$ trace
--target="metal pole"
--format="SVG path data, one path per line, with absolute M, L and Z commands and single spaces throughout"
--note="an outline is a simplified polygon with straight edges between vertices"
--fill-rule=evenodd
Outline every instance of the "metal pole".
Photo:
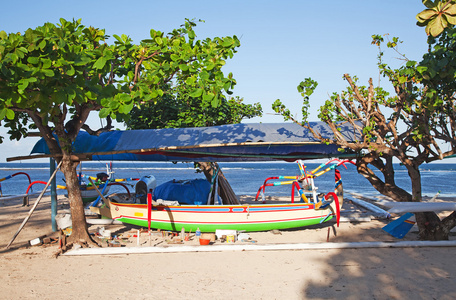
M 54 176 L 51 182 L 51 215 L 52 229 L 54 233 L 58 230 L 56 221 L 57 207 L 57 203 L 56 184 L 56 180 L 55 176 Z M 51 176 L 54 173 L 55 169 L 55 160 L 51 156 L 50 161 L 50 172 Z

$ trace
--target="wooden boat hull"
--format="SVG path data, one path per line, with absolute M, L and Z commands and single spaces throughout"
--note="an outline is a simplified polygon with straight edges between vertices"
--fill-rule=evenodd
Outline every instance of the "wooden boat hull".
M 180 231 L 183 227 L 186 232 L 195 231 L 199 228 L 202 232 L 214 232 L 219 229 L 242 230 L 246 232 L 296 228 L 318 224 L 332 219 L 336 215 L 335 200 L 325 209 L 315 209 L 313 204 L 304 203 L 241 205 L 192 205 L 170 206 L 159 205 L 152 207 L 150 220 L 151 228 L 174 231 Z M 99 208 L 90 207 L 94 211 L 102 215 L 125 223 L 144 227 L 148 227 L 148 215 L 147 204 L 132 204 L 112 202 L 108 200 L 105 207 Z M 339 195 L 339 205 L 342 206 L 342 197 Z
M 84 203 L 92 202 L 92 201 L 96 200 L 99 196 L 99 195 L 95 189 L 84 189 L 86 190 L 81 190 L 81 194 L 83 202 Z M 109 187 L 110 189 L 109 185 L 105 190 L 103 194 L 104 195 L 106 195 L 109 191 Z

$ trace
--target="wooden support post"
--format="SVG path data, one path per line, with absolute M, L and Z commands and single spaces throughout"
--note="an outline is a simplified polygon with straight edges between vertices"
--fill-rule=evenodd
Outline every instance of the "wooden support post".
M 29 196 L 27 195 L 23 197 L 23 202 L 22 206 L 29 206 Z

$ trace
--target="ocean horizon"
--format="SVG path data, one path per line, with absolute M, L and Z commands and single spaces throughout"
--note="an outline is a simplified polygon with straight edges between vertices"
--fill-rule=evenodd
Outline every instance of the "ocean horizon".
M 268 177 L 279 176 L 295 176 L 301 174 L 297 163 L 285 162 L 231 162 L 229 163 L 219 163 L 221 169 L 234 191 L 236 195 L 256 195 L 259 188 Z M 113 178 L 140 178 L 147 175 L 153 175 L 156 179 L 158 185 L 171 180 L 189 180 L 201 178 L 205 178 L 202 173 L 196 173 L 192 163 L 152 162 L 113 162 Z M 433 163 L 421 165 L 421 171 L 423 196 L 433 197 L 438 191 L 442 197 L 456 197 L 456 163 Z M 39 162 L 11 162 L 9 163 L 0 163 L 0 179 L 19 172 L 27 173 L 32 181 L 42 181 L 46 182 L 50 179 L 49 163 Z M 374 197 L 380 195 L 363 176 L 357 173 L 353 165 L 347 163 L 347 169 L 342 166 L 337 167 L 341 173 L 345 191 L 363 194 L 368 197 Z M 27 176 L 20 174 L 10 179 L 0 182 L 3 196 L 22 194 L 26 192 L 29 182 Z M 330 171 L 315 179 L 315 183 L 320 192 L 326 193 L 334 189 L 334 171 Z M 82 174 L 95 177 L 97 173 L 106 172 L 109 162 L 91 162 L 82 162 Z M 411 188 L 410 181 L 406 168 L 395 163 L 396 181 L 399 186 L 410 192 Z M 291 185 L 266 187 L 266 196 L 291 196 Z M 321 163 L 305 163 L 307 172 L 317 168 Z M 56 181 L 59 186 L 65 184 L 62 172 L 58 172 Z M 33 187 L 33 192 L 40 192 L 45 185 L 36 183 Z M 124 188 L 117 186 L 111 186 L 111 192 L 124 190 Z M 134 182 L 130 182 L 130 190 L 134 191 Z M 58 190 L 58 194 L 65 194 L 65 190 Z

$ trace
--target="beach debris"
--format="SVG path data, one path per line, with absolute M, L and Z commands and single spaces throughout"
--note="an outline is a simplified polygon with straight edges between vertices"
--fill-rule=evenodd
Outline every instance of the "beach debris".
M 168 244 L 183 244 L 183 242 L 179 239 L 172 239 L 168 240 L 168 239 L 164 241 Z
M 97 235 L 103 237 L 101 238 L 111 239 L 112 235 L 112 234 L 111 230 L 104 229 L 106 228 L 104 227 L 97 227 L 97 232 L 96 230 Z
M 29 241 L 29 244 L 32 246 L 47 245 L 55 243 L 60 239 L 57 237 L 52 237 L 44 235 L 39 237 L 38 237 Z
M 250 235 L 246 233 L 239 233 L 237 237 L 237 238 L 239 241 L 243 241 L 247 240 L 247 241 L 251 239 Z
M 61 230 L 64 235 L 69 236 L 71 235 L 72 231 L 72 227 L 69 227 Z
M 58 229 L 64 229 L 70 227 L 72 227 L 72 219 L 71 214 L 57 214 L 55 217 L 55 219 L 57 226 Z
M 203 239 L 209 239 L 211 243 L 212 242 L 215 242 L 216 238 L 216 234 L 212 233 L 203 233 L 200 238 Z
M 440 192 L 439 190 L 429 201 L 430 202 L 435 202 L 436 198 L 439 196 Z
M 122 246 L 120 242 L 115 240 L 111 240 L 113 241 L 108 242 L 108 247 L 120 247 Z
M 41 245 L 42 243 L 41 238 L 37 237 L 39 238 L 36 238 L 32 240 L 29 241 L 30 245 L 32 246 Z
M 208 239 L 200 238 L 199 241 L 200 245 L 209 245 L 211 243 L 210 239 Z
M 279 230 L 273 229 L 275 230 L 271 230 L 270 232 L 275 235 L 281 235 L 282 234 Z
M 189 241 L 190 239 L 191 230 L 190 229 L 189 233 L 187 233 L 184 239 L 185 241 Z
M 226 242 L 229 243 L 235 243 L 236 240 L 235 235 L 227 235 L 226 238 Z
M 219 239 L 223 236 L 226 236 L 226 238 L 230 235 L 235 235 L 233 236 L 237 237 L 237 231 L 235 230 L 228 230 L 216 229 L 215 234 L 216 238 Z

